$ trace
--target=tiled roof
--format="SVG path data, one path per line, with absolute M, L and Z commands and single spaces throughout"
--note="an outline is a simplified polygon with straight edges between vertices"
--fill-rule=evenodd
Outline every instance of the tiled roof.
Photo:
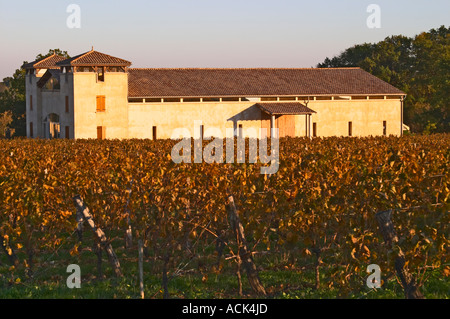
M 303 104 L 296 102 L 274 102 L 272 103 L 257 103 L 256 105 L 264 112 L 271 115 L 278 115 L 282 114 L 286 115 L 291 114 L 291 115 L 298 114 L 296 115 L 307 114 L 317 113 Z
M 50 69 L 46 71 L 42 77 L 38 80 L 37 85 L 39 88 L 43 88 L 44 86 L 51 77 L 52 79 L 52 77 L 58 80 L 60 79 L 60 75 L 61 73 L 60 69 Z
M 188 69 L 129 69 L 129 97 L 181 97 L 234 96 L 241 97 L 264 96 L 315 95 L 404 95 L 402 91 L 359 68 L 289 69 L 256 68 L 240 69 L 204 69 L 200 68 Z
M 59 67 L 57 63 L 66 59 L 66 57 L 54 54 L 51 56 L 33 61 L 34 62 L 27 63 L 22 66 L 23 69 L 59 69 Z
M 92 50 L 65 60 L 58 63 L 59 66 L 130 66 L 131 62 L 96 51 Z

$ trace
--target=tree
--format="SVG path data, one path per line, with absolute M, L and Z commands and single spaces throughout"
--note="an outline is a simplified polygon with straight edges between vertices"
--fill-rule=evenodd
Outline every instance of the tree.
M 436 132 L 450 132 L 449 120 L 450 104 L 448 96 L 450 89 L 450 62 L 449 29 L 442 25 L 439 29 L 433 29 L 428 32 L 424 32 L 412 38 L 406 37 L 401 35 L 388 37 L 384 40 L 374 44 L 366 43 L 349 48 L 336 57 L 324 59 L 324 63 L 320 63 L 316 66 L 320 68 L 329 67 L 359 67 L 400 89 L 407 94 L 404 109 L 404 120 L 411 128 L 415 132 L 429 133 Z
M 15 131 L 15 136 L 26 136 L 26 113 L 25 70 L 18 68 L 12 76 L 3 79 L 7 89 L 0 93 L 0 113 L 10 111 L 12 115 L 12 121 L 10 125 Z M 67 58 L 71 58 L 66 51 L 62 51 L 59 49 L 54 49 L 45 54 L 38 54 L 36 57 L 36 61 L 52 55 L 55 53 L 63 56 Z M 24 64 L 28 62 L 25 60 Z
M 10 137 L 14 134 L 14 130 L 9 127 L 13 120 L 11 111 L 7 111 L 1 114 L 0 115 L 0 138 Z M 9 129 L 9 134 L 8 132 Z

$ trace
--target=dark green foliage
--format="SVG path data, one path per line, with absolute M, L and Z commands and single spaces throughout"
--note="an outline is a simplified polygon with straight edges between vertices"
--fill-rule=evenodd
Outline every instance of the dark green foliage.
M 442 25 L 440 28 L 421 33 L 413 38 L 409 38 L 401 35 L 389 37 L 382 41 L 374 44 L 364 43 L 348 49 L 332 59 L 326 58 L 323 63 L 318 64 L 319 68 L 334 67 L 359 67 L 404 91 L 408 95 L 405 101 L 404 118 L 405 124 L 409 125 L 413 132 L 427 133 L 438 132 L 450 132 L 450 105 L 448 96 L 450 91 L 450 62 L 449 29 Z

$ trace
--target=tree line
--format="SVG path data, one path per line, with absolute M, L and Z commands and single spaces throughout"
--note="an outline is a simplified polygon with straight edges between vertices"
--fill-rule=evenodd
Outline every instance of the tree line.
M 442 25 L 440 28 L 421 33 L 412 38 L 401 35 L 391 36 L 377 43 L 369 43 L 359 44 L 347 49 L 340 54 L 332 58 L 327 58 L 316 66 L 320 68 L 337 67 L 359 67 L 398 88 L 407 94 L 404 106 L 404 122 L 410 127 L 412 132 L 421 133 L 450 132 L 450 125 L 449 121 L 450 111 L 449 95 L 450 89 L 450 45 L 449 29 Z

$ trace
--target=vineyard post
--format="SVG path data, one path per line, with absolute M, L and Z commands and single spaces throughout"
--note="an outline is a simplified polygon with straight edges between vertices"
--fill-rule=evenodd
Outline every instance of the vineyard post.
M 141 299 L 144 299 L 144 285 L 143 266 L 143 244 L 142 240 L 139 240 L 138 243 L 138 248 L 139 252 L 138 253 L 139 259 L 138 263 L 139 269 L 140 289 L 140 293 Z
M 126 204 L 124 208 L 125 213 L 127 217 L 127 219 L 128 229 L 126 230 L 125 237 L 125 248 L 130 249 L 132 246 L 132 229 L 130 217 L 129 205 L 130 201 L 133 183 L 134 179 L 132 179 L 130 185 L 129 189 L 127 190 L 128 192 L 128 198 Z
M 97 275 L 99 280 L 101 280 L 103 276 L 102 269 L 102 248 L 100 243 L 98 241 L 96 244 L 97 263 L 97 269 L 98 275 Z
M 383 211 L 376 214 L 376 218 L 378 222 L 380 230 L 383 236 L 385 243 L 389 250 L 393 250 L 395 248 L 396 253 L 395 262 L 394 260 L 395 269 L 404 289 L 406 299 L 424 299 L 424 297 L 416 285 L 416 280 L 408 271 L 405 267 L 406 262 L 404 253 L 398 245 L 398 237 L 395 231 L 393 223 L 391 219 L 392 213 L 392 209 L 387 211 Z
M 170 297 L 168 287 L 168 282 L 169 280 L 167 274 L 168 270 L 167 269 L 170 258 L 170 257 L 169 253 L 166 252 L 163 258 L 163 270 L 162 279 L 163 295 L 163 299 L 169 299 Z
M 77 209 L 88 223 L 94 233 L 100 241 L 101 244 L 107 253 L 111 264 L 117 277 L 122 277 L 122 274 L 119 261 L 111 245 L 108 241 L 104 232 L 100 228 L 96 227 L 88 208 L 84 204 L 80 196 L 76 195 L 73 199 L 75 205 Z
M 83 236 L 83 226 L 84 220 L 82 212 L 79 210 L 77 210 L 76 215 L 77 225 L 77 229 L 78 241 L 81 242 L 82 242 Z
M 236 209 L 233 196 L 228 196 L 228 208 L 230 220 L 230 224 L 233 230 L 237 237 L 238 245 L 238 268 L 240 268 L 240 261 L 246 270 L 248 280 L 254 292 L 260 295 L 266 295 L 265 289 L 261 283 L 257 270 L 252 257 L 252 253 L 248 249 L 245 237 L 244 230 L 243 226 L 239 218 L 239 215 Z

